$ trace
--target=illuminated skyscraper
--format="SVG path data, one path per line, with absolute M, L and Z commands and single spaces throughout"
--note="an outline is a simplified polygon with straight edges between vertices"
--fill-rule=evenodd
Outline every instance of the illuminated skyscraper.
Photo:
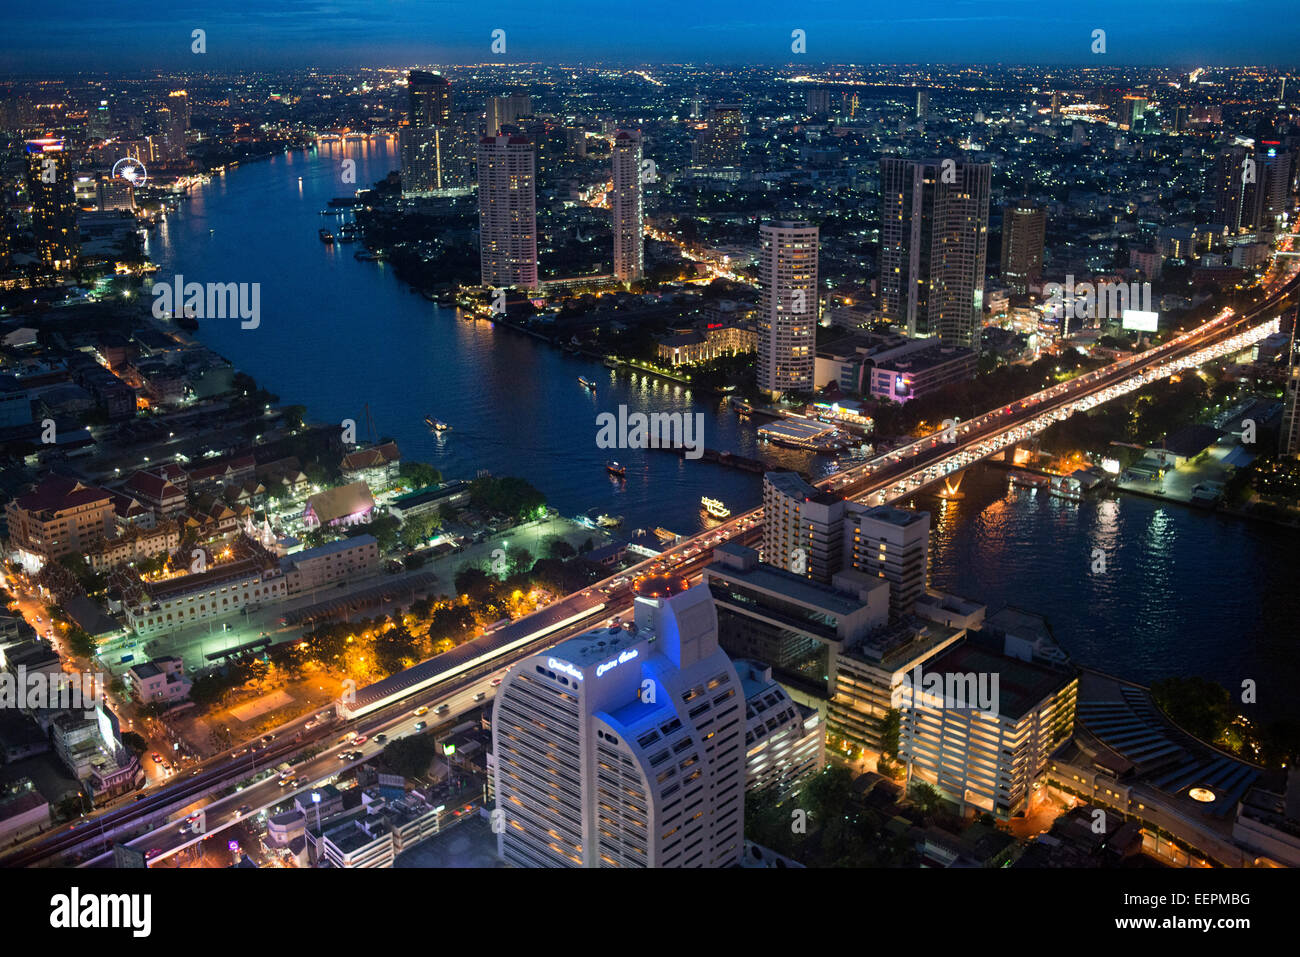
M 881 162 L 882 222 L 880 252 L 882 316 L 911 336 L 939 336 L 945 344 L 978 349 L 983 299 L 991 176 L 991 165 L 938 159 L 921 161 L 886 156 Z
M 57 271 L 67 271 L 74 268 L 79 254 L 79 233 L 76 221 L 76 205 L 70 155 L 65 149 L 63 140 L 54 138 L 27 141 L 27 191 L 32 204 L 32 228 L 39 257 L 44 267 Z
M 929 91 L 925 90 L 917 90 L 916 103 L 915 118 L 923 120 L 928 117 L 929 105 Z
M 186 161 L 186 135 L 190 127 L 191 113 L 187 90 L 177 90 L 170 93 L 168 97 L 169 123 L 165 133 L 169 158 L 173 162 L 180 163 Z
M 412 70 L 408 72 L 408 122 L 413 127 L 425 128 L 434 126 L 445 127 L 451 125 L 453 98 L 451 83 L 443 76 L 426 71 Z
M 562 642 L 513 666 L 499 688 L 493 711 L 493 744 L 500 855 L 509 864 L 525 867 L 722 867 L 737 864 L 743 850 L 746 709 L 745 690 L 733 664 L 718 643 L 717 615 L 707 585 L 679 592 L 679 583 L 653 579 L 643 583 L 634 605 L 634 627 L 600 629 Z
M 767 392 L 812 391 L 814 384 L 815 336 L 819 307 L 818 284 L 818 227 L 798 221 L 764 223 L 760 228 L 760 274 L 761 296 L 758 320 L 757 378 L 759 387 Z
M 614 274 L 622 282 L 633 282 L 643 275 L 644 231 L 641 171 L 642 159 L 642 140 L 639 132 L 621 131 L 616 135 L 612 150 L 613 180 L 611 206 L 613 214 Z
M 1041 278 L 1046 216 L 1046 206 L 1025 200 L 1007 202 L 1003 207 L 1001 254 L 1001 275 L 1003 280 L 1020 295 L 1027 295 L 1029 285 L 1036 283 Z
M 1284 409 L 1279 438 L 1279 444 L 1282 455 L 1294 458 L 1300 457 L 1300 342 L 1297 331 L 1300 327 L 1300 315 L 1296 315 L 1293 310 L 1291 324 L 1287 374 L 1284 393 Z
M 481 280 L 484 286 L 536 288 L 538 281 L 535 193 L 535 161 L 533 144 L 524 136 L 500 136 L 481 138 L 478 148 L 478 196 L 480 219 Z
M 692 145 L 692 161 L 694 165 L 710 169 L 736 168 L 742 165 L 745 118 L 738 104 L 719 104 L 710 111 L 706 129 L 699 133 Z
M 420 194 L 468 186 L 469 157 L 463 134 L 452 125 L 452 86 L 445 77 L 425 71 L 413 70 L 408 73 L 408 105 L 407 124 L 401 131 L 402 169 L 403 195 Z

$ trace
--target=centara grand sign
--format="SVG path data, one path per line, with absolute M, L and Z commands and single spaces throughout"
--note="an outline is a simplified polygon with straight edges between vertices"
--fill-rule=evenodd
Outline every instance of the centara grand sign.
M 595 670 L 598 678 L 620 665 L 639 657 L 639 651 L 635 649 L 622 651 L 618 656 L 598 665 Z M 563 673 L 580 681 L 585 679 L 582 671 L 570 663 L 561 661 L 553 657 L 549 657 L 547 661 L 548 668 Z

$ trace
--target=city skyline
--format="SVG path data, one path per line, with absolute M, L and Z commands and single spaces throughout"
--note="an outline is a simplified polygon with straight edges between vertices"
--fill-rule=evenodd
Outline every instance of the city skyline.
M 1259 64 L 1295 55 L 1280 4 L 1088 2 L 1064 12 L 1017 0 L 937 9 L 758 2 L 662 7 L 291 0 L 290 4 L 71 11 L 58 0 L 0 41 L 0 868 L 122 869 L 687 868 L 947 869 L 994 898 L 1024 871 L 1075 871 L 1091 893 L 1146 890 L 1183 868 L 1272 882 L 1264 870 L 1300 869 L 1300 683 L 1293 562 L 1300 516 L 1300 73 Z M 157 894 L 159 928 L 184 920 L 169 898 L 190 889 L 183 876 Z

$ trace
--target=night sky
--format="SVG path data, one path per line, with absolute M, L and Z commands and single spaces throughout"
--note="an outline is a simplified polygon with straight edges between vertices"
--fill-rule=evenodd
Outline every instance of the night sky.
M 1139 0 L 1065 3 L 1060 0 L 836 0 L 713 0 L 658 0 L 654 2 L 555 0 L 232 0 L 166 3 L 66 0 L 9 0 L 0 14 L 0 71 L 19 73 L 89 69 L 195 69 L 190 37 L 195 26 L 207 30 L 206 69 L 498 62 L 627 63 L 994 63 L 1194 66 L 1240 64 L 1294 66 L 1300 62 L 1300 9 L 1295 0 Z M 490 34 L 495 27 L 506 30 L 506 55 L 490 53 Z M 807 53 L 791 54 L 791 30 L 807 31 Z M 1093 29 L 1107 32 L 1107 54 L 1091 53 Z

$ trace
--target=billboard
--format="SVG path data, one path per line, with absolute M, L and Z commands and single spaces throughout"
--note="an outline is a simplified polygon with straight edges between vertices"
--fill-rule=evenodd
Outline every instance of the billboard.
M 1156 332 L 1158 327 L 1158 312 L 1154 312 L 1125 309 L 1122 315 L 1122 329 L 1146 332 Z

